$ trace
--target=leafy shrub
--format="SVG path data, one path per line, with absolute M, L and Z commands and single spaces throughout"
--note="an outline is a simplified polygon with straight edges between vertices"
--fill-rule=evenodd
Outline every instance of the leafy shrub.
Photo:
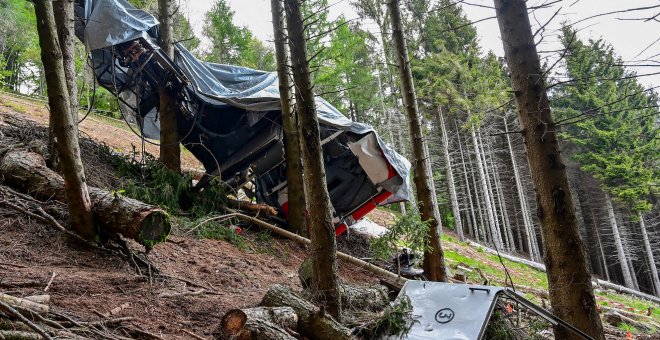
M 415 209 L 411 209 L 405 214 L 396 219 L 394 225 L 389 228 L 389 230 L 378 238 L 372 241 L 371 248 L 375 256 L 386 261 L 399 247 L 407 247 L 413 252 L 423 252 L 429 248 L 427 236 L 430 224 L 426 221 L 422 221 L 419 212 Z

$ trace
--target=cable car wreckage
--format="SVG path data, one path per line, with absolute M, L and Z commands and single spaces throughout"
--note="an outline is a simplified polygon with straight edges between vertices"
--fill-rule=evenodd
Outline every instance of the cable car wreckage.
M 85 44 L 90 53 L 90 63 L 98 83 L 118 97 L 124 109 L 122 114 L 137 122 L 142 136 L 152 139 L 159 139 L 158 88 L 164 83 L 176 93 L 178 133 L 182 143 L 203 165 L 207 174 L 202 181 L 202 185 L 215 175 L 219 175 L 231 188 L 243 188 L 248 197 L 277 208 L 286 217 L 288 206 L 282 128 L 277 74 L 235 66 L 216 64 L 199 61 L 180 44 L 176 43 L 174 60 L 169 59 L 157 45 L 158 22 L 152 15 L 134 8 L 124 0 L 78 0 L 76 4 L 76 34 Z M 410 196 L 410 163 L 383 142 L 371 126 L 349 120 L 326 101 L 317 96 L 316 101 L 322 141 L 327 183 L 334 214 L 336 233 L 340 234 L 378 205 L 407 200 Z
M 124 119 L 136 122 L 143 137 L 159 140 L 158 87 L 165 83 L 176 94 L 178 133 L 182 143 L 203 165 L 207 173 L 201 184 L 218 175 L 233 188 L 243 188 L 248 195 L 258 201 L 278 208 L 285 217 L 288 205 L 278 78 L 276 74 L 237 66 L 215 64 L 200 61 L 177 42 L 173 61 L 157 46 L 158 22 L 151 14 L 135 8 L 125 0 L 76 0 L 76 34 L 89 51 L 89 60 L 98 83 L 117 97 L 124 107 Z M 322 98 L 316 97 L 316 103 L 321 132 L 327 183 L 334 214 L 337 236 L 379 205 L 408 200 L 411 194 L 410 181 L 410 163 L 383 142 L 372 127 L 348 119 Z M 507 288 L 408 281 L 400 293 L 411 298 L 414 313 L 418 318 L 407 335 L 407 339 L 480 339 L 498 300 L 504 297 L 524 306 L 553 325 L 567 327 L 585 338 L 589 337 Z

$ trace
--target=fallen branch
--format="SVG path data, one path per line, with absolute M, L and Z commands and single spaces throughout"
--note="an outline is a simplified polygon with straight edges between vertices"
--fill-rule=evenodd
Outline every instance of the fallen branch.
M 160 298 L 168 298 L 182 296 L 190 296 L 201 295 L 205 293 L 205 289 L 199 289 L 201 290 L 193 291 L 177 292 L 171 293 L 165 292 L 158 294 L 159 299 Z
M 0 301 L 0 309 L 9 314 L 17 318 L 18 319 L 37 333 L 42 336 L 43 339 L 48 340 L 52 340 L 52 338 L 42 329 L 38 326 L 33 323 L 19 312 L 11 306 L 3 301 Z
M 359 268 L 367 270 L 379 276 L 383 277 L 396 284 L 402 284 L 408 280 L 403 277 L 357 258 L 341 252 L 337 251 L 337 256 L 338 258 L 354 265 Z M 306 245 L 311 245 L 311 240 L 268 223 L 253 217 L 248 216 L 229 209 L 229 212 L 236 213 L 236 217 L 243 220 L 267 229 L 277 234 Z
M 0 339 L 23 340 L 40 340 L 43 338 L 40 334 L 32 332 L 21 331 L 5 330 L 0 330 Z
M 51 286 L 53 281 L 57 275 L 57 273 L 55 272 L 53 272 L 51 277 L 46 286 L 44 289 L 44 292 L 47 292 Z

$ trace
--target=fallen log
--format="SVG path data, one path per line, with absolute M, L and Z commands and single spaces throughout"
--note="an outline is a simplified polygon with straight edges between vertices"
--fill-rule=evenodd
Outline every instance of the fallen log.
M 235 199 L 227 198 L 227 206 L 231 208 L 249 212 L 251 214 L 258 216 L 264 216 L 266 217 L 275 216 L 279 213 L 277 211 L 274 207 L 264 204 L 258 204 L 247 201 L 244 201 Z
M 623 293 L 631 295 L 651 301 L 660 304 L 660 297 L 657 297 L 647 294 L 616 284 L 606 281 L 598 279 L 594 279 L 593 282 L 596 285 L 609 289 L 613 290 L 619 293 Z
M 613 290 L 617 292 L 631 295 L 660 304 L 660 298 L 632 289 L 607 281 L 599 279 L 593 279 L 591 284 Z M 513 256 L 500 252 L 499 253 L 500 256 L 513 262 L 525 264 L 526 265 L 542 272 L 546 272 L 546 268 L 544 264 Z M 485 252 L 493 254 L 499 254 L 496 250 L 490 248 L 470 240 L 466 240 L 470 246 L 482 248 Z
M 42 336 L 34 332 L 20 331 L 0 330 L 0 339 L 3 340 L 41 340 Z
M 295 340 L 292 334 L 296 334 L 298 318 L 294 311 L 291 307 L 255 307 L 257 308 L 236 309 L 228 311 L 222 318 L 220 328 L 222 336 L 230 339 L 275 340 Z
M 24 310 L 32 312 L 38 314 L 42 316 L 46 316 L 49 311 L 49 306 L 45 304 L 38 303 L 30 300 L 26 298 L 20 298 L 5 294 L 0 293 L 0 301 L 20 310 Z
M 169 215 L 161 209 L 130 198 L 122 197 L 117 193 L 93 187 L 88 187 L 93 206 L 95 219 L 102 232 L 113 234 L 119 234 L 132 239 L 148 248 L 152 248 L 156 244 L 165 240 L 171 228 Z M 10 150 L 0 161 L 0 172 L 3 176 L 5 184 L 39 199 L 46 200 L 52 199 L 64 201 L 64 182 L 61 176 L 47 167 L 43 157 L 36 153 L 23 150 Z
M 269 290 L 264 297 L 261 303 L 262 306 L 275 307 L 287 306 L 292 308 L 298 316 L 298 330 L 300 334 L 313 340 L 316 339 L 333 340 L 344 339 L 353 339 L 350 330 L 338 322 L 328 314 L 325 313 L 323 308 L 319 308 L 310 302 L 304 299 L 287 287 L 283 285 L 274 285 Z

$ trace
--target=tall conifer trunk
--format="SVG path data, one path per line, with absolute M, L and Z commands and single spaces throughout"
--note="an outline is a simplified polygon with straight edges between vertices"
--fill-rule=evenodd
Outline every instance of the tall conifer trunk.
M 647 262 L 651 272 L 651 278 L 654 288 L 654 292 L 656 296 L 660 297 L 660 277 L 658 276 L 658 272 L 653 253 L 653 249 L 651 247 L 646 229 L 646 227 L 643 214 L 640 211 L 638 214 L 639 224 L 641 232 L 642 238 L 644 244 L 645 254 L 647 258 Z
M 514 178 L 519 199 L 524 226 L 523 233 L 525 237 L 530 258 L 534 261 L 540 261 L 540 256 L 538 250 L 535 246 L 532 237 L 535 238 L 534 228 L 533 223 L 529 215 L 526 196 L 524 190 L 516 159 L 508 129 L 508 125 L 505 116 L 504 121 L 505 131 L 514 174 Z
M 617 251 L 617 255 L 618 261 L 621 267 L 623 277 L 625 286 L 632 289 L 635 289 L 635 286 L 632 277 L 628 261 L 623 244 L 620 234 L 618 225 L 611 198 L 607 193 L 606 196 L 606 206 L 614 243 Z
M 337 269 L 336 242 L 334 226 L 332 222 L 332 209 L 327 187 L 320 137 L 320 130 L 315 103 L 315 97 L 309 71 L 309 64 L 304 33 L 304 27 L 300 0 L 285 0 L 285 9 L 291 55 L 293 76 L 296 89 L 296 106 L 300 127 L 300 134 L 305 175 L 305 182 L 311 223 L 312 273 L 312 289 L 323 302 L 326 308 L 335 319 L 340 320 L 341 310 Z
M 44 66 L 46 82 L 47 82 L 49 103 L 53 126 L 53 130 L 56 138 L 59 158 L 65 185 L 65 192 L 69 213 L 69 218 L 73 229 L 83 237 L 92 240 L 96 240 L 98 233 L 93 219 L 91 202 L 85 178 L 78 138 L 77 122 L 71 113 L 71 108 L 62 55 L 56 29 L 53 10 L 53 2 L 49 0 L 35 0 L 34 2 L 42 61 Z
M 392 34 L 395 46 L 395 52 L 399 68 L 402 94 L 404 105 L 406 110 L 412 150 L 412 159 L 417 198 L 422 220 L 429 222 L 429 232 L 427 238 L 431 249 L 425 252 L 423 265 L 426 274 L 431 281 L 447 281 L 447 275 L 445 266 L 444 255 L 440 242 L 442 227 L 437 206 L 434 202 L 435 193 L 432 189 L 432 179 L 426 152 L 426 143 L 421 125 L 417 101 L 403 28 L 400 11 L 399 0 L 391 0 L 388 4 L 392 25 Z
M 54 15 L 60 47 L 62 54 L 62 59 L 66 81 L 70 102 L 70 112 L 76 124 L 75 128 L 77 133 L 78 108 L 77 99 L 77 88 L 75 68 L 74 22 L 74 4 L 72 0 L 62 0 L 53 2 Z M 53 114 L 49 118 L 49 135 L 50 163 L 57 169 L 59 164 L 55 134 L 53 128 Z
M 165 167 L 176 172 L 181 172 L 180 150 L 177 121 L 177 110 L 176 95 L 171 85 L 168 85 L 167 76 L 165 75 L 166 82 L 161 84 L 158 89 L 159 97 L 160 139 L 160 155 L 159 160 Z M 172 0 L 158 0 L 159 28 L 160 35 L 159 44 L 162 50 L 173 60 L 174 56 L 173 35 L 173 22 L 172 17 L 173 13 L 172 4 Z
M 292 105 L 292 93 L 291 84 L 287 68 L 289 59 L 286 47 L 286 37 L 284 31 L 284 11 L 281 0 L 271 0 L 271 6 L 278 76 L 283 127 L 285 142 L 285 151 L 287 175 L 288 215 L 289 224 L 301 235 L 307 235 L 305 192 L 303 180 L 303 170 L 300 149 L 300 143 L 295 112 Z
M 460 214 L 460 210 L 454 180 L 454 174 L 453 174 L 451 158 L 449 152 L 449 141 L 442 112 L 442 108 L 438 108 L 437 115 L 438 113 L 437 119 L 441 127 L 443 150 L 445 161 L 447 179 L 450 196 L 451 205 L 455 223 L 455 230 L 460 241 L 464 241 L 464 236 L 463 227 Z
M 591 282 L 591 276 L 587 268 L 585 250 L 579 236 L 576 219 L 564 166 L 560 155 L 556 136 L 539 59 L 531 29 L 525 0 L 494 0 L 495 8 L 514 95 L 516 102 L 534 187 L 537 193 L 538 215 L 541 223 L 551 304 L 555 314 L 596 339 L 604 339 L 603 329 L 598 312 Z M 555 339 L 579 339 L 580 337 L 568 330 L 560 327 L 554 327 Z

